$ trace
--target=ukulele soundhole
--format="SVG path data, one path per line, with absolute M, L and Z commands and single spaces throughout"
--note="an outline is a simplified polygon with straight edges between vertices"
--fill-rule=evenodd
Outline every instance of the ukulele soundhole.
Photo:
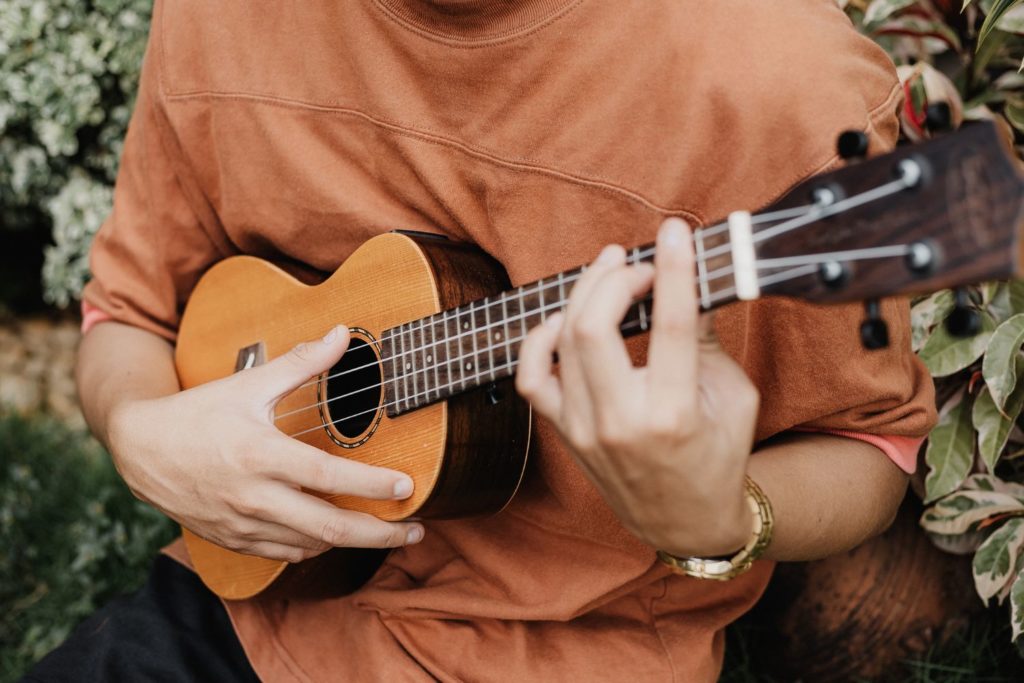
M 368 332 L 357 328 L 352 328 L 349 348 L 339 362 L 323 375 L 318 388 L 321 416 L 327 433 L 335 443 L 346 448 L 354 448 L 365 442 L 372 434 L 380 420 L 382 412 L 383 380 L 379 357 L 375 349 L 375 342 Z

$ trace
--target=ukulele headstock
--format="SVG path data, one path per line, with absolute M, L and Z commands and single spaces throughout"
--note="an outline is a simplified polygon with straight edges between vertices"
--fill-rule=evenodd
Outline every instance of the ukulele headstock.
M 991 123 L 975 123 L 950 134 L 809 179 L 766 212 L 817 204 L 818 217 L 811 215 L 804 226 L 758 242 L 756 249 L 760 277 L 798 272 L 794 267 L 801 257 L 807 262 L 802 275 L 780 278 L 761 287 L 764 293 L 797 297 L 824 303 L 874 299 L 882 296 L 925 292 L 1024 274 L 1024 246 L 1020 232 L 1024 218 L 1024 180 Z M 832 254 L 837 258 L 811 258 Z

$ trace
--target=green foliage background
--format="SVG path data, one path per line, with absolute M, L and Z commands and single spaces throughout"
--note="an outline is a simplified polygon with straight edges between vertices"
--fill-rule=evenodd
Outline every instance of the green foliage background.
M 130 116 L 149 25 L 151 0 L 4 0 L 0 5 L 0 238 L 6 242 L 15 233 L 34 232 L 50 238 L 43 271 L 44 291 L 47 301 L 63 306 L 78 294 L 87 276 L 87 251 L 93 235 L 109 211 L 121 145 Z M 16 280 L 5 280 L 7 288 L 17 287 Z
M 178 530 L 167 518 L 134 498 L 119 478 L 105 452 L 90 437 L 43 416 L 28 419 L 0 414 L 0 627 L 0 682 L 15 681 L 31 664 L 62 641 L 74 625 L 107 601 L 140 585 L 157 549 L 174 538 Z

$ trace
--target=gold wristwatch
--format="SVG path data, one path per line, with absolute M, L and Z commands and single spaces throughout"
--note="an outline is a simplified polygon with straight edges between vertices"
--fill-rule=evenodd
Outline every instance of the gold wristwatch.
M 752 511 L 754 521 L 751 536 L 746 545 L 730 558 L 720 559 L 707 559 L 692 557 L 678 557 L 660 550 L 656 552 L 660 561 L 667 565 L 676 573 L 697 578 L 724 581 L 729 580 L 744 573 L 750 569 L 754 561 L 761 557 L 771 541 L 774 519 L 770 502 L 758 485 L 748 475 L 745 479 L 745 497 Z

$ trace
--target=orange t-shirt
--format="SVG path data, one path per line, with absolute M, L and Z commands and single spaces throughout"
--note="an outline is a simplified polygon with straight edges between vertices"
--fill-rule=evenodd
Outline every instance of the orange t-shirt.
M 734 209 L 758 209 L 809 175 L 835 165 L 834 138 L 847 127 L 867 130 L 876 151 L 894 144 L 901 91 L 885 53 L 857 34 L 832 0 L 631 0 L 393 0 L 214 3 L 157 1 L 135 114 L 126 141 L 113 212 L 95 240 L 86 302 L 106 314 L 173 340 L 182 309 L 196 280 L 216 260 L 241 252 L 267 258 L 309 278 L 333 271 L 365 239 L 395 228 L 437 232 L 481 246 L 504 265 L 515 285 L 575 266 L 593 257 L 604 243 L 648 243 L 667 214 L 702 226 Z M 547 424 L 538 423 L 532 462 L 520 494 L 503 513 L 484 519 L 429 522 L 423 543 L 394 552 L 368 586 L 351 597 L 319 601 L 254 600 L 227 604 L 241 640 L 257 672 L 266 680 L 714 680 L 720 667 L 723 627 L 753 605 L 772 571 L 767 561 L 730 583 L 704 582 L 670 575 L 647 547 L 623 529 Z M 768 300 L 723 308 L 716 323 L 724 347 L 741 363 L 763 396 L 757 439 L 795 428 L 920 438 L 934 421 L 930 379 L 910 351 L 907 303 L 886 302 L 892 347 L 865 353 L 857 341 L 861 307 L 818 308 L 792 301 Z M 643 339 L 630 343 L 642 355 Z

